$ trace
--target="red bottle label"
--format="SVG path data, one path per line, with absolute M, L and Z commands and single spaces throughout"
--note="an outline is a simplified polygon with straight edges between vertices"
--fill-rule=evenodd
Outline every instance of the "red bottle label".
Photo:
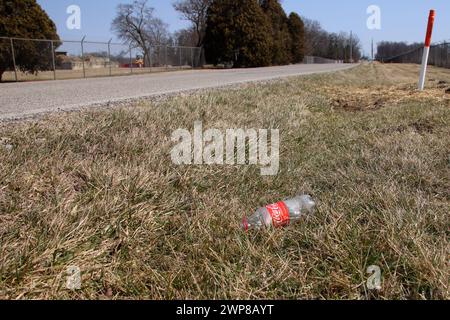
M 289 210 L 284 202 L 278 202 L 278 203 L 270 205 L 266 207 L 268 211 L 272 218 L 274 228 L 278 228 L 288 226 L 290 223 L 290 217 Z

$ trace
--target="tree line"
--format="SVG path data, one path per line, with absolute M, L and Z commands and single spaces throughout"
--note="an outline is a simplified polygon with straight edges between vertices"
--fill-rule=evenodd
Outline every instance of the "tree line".
M 362 58 L 361 43 L 357 35 L 344 32 L 336 33 L 331 33 L 323 29 L 321 25 L 318 21 L 303 18 L 305 29 L 305 55 L 312 56 L 316 56 L 336 60 L 340 60 L 345 62 L 358 61 Z
M 338 33 L 331 33 L 323 29 L 319 22 L 302 17 L 294 12 L 287 15 L 279 0 L 178 0 L 173 3 L 174 9 L 180 13 L 181 18 L 190 22 L 190 26 L 172 34 L 168 33 L 168 25 L 163 23 L 153 16 L 153 9 L 148 7 L 146 0 L 136 0 L 131 4 L 118 6 L 117 16 L 112 25 L 112 29 L 121 40 L 138 44 L 146 56 L 147 43 L 155 45 L 170 45 L 204 47 L 207 62 L 214 64 L 225 64 L 237 67 L 253 67 L 273 65 L 282 65 L 302 62 L 305 55 L 320 57 L 347 62 L 359 61 L 362 55 L 359 37 L 344 32 Z M 155 33 L 165 35 L 158 38 L 152 37 Z
M 307 19 L 294 12 L 287 15 L 279 0 L 175 0 L 173 6 L 183 19 L 190 22 L 190 26 L 174 33 L 169 32 L 169 25 L 155 15 L 155 10 L 149 4 L 148 0 L 135 0 L 131 3 L 118 5 L 116 15 L 111 24 L 111 30 L 121 41 L 139 48 L 144 57 L 144 65 L 150 65 L 150 46 L 167 45 L 202 47 L 208 62 L 215 64 L 225 64 L 237 67 L 253 67 L 273 65 L 282 65 L 302 62 L 305 55 L 310 55 L 339 60 L 350 61 L 350 52 L 353 51 L 353 60 L 359 60 L 361 56 L 359 39 L 355 36 L 351 37 L 345 33 L 330 33 L 324 30 L 317 21 Z M 0 2 L 0 36 L 26 38 L 56 40 L 55 49 L 59 44 L 59 38 L 54 23 L 35 0 L 5 0 Z M 28 41 L 17 44 L 16 64 L 21 71 L 32 73 L 51 69 L 51 55 L 47 44 Z M 0 80 L 4 71 L 11 68 L 12 63 L 10 43 L 0 40 Z
M 377 49 L 376 60 L 380 61 L 384 61 L 415 50 L 424 46 L 424 43 L 415 43 L 409 44 L 405 42 L 397 42 L 383 41 L 377 44 Z
M 237 67 L 256 67 L 272 65 L 282 65 L 302 62 L 304 55 L 304 23 L 298 14 L 292 12 L 288 17 L 278 0 L 213 0 L 207 10 L 206 25 L 204 40 L 204 46 L 207 61 L 214 64 L 225 63 L 231 63 Z
M 137 0 L 130 4 L 119 5 L 117 9 L 117 15 L 112 24 L 112 31 L 123 41 L 137 45 L 144 54 L 144 61 L 148 63 L 149 45 L 173 45 L 203 47 L 207 61 L 214 64 L 230 64 L 236 67 L 252 67 L 274 65 L 279 65 L 302 62 L 304 57 L 305 34 L 303 21 L 297 13 L 291 13 L 288 17 L 281 5 L 279 0 L 178 0 L 173 3 L 174 9 L 179 12 L 182 18 L 190 22 L 190 27 L 172 34 L 168 33 L 168 26 L 158 18 L 154 17 L 154 9 L 148 6 L 147 0 Z M 155 34 L 161 35 L 155 38 Z
M 362 55 L 360 41 L 357 36 L 346 33 L 330 33 L 323 29 L 319 22 L 302 17 L 295 13 L 291 13 L 288 17 L 283 9 L 279 0 L 181 0 L 174 4 L 175 9 L 181 13 L 183 18 L 191 22 L 191 27 L 177 32 L 175 37 L 179 45 L 189 45 L 204 46 L 206 53 L 206 57 L 209 62 L 216 63 L 232 62 L 234 66 L 256 66 L 279 65 L 302 62 L 305 55 L 321 57 L 348 62 L 360 60 Z

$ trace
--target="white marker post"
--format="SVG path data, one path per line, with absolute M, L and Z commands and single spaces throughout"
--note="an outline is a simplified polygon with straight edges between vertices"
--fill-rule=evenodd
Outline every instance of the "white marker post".
M 435 11 L 431 10 L 429 15 L 427 31 L 424 50 L 423 54 L 421 70 L 419 82 L 419 90 L 422 91 L 424 90 L 426 76 L 428 61 L 430 49 L 432 35 L 435 17 Z

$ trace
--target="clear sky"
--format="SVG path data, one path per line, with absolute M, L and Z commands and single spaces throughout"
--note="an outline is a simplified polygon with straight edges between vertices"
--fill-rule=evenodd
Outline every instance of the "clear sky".
M 372 36 L 376 42 L 383 40 L 418 42 L 424 41 L 427 18 L 430 9 L 435 9 L 437 14 L 433 41 L 450 40 L 450 0 L 343 0 L 339 1 L 327 0 L 282 0 L 283 5 L 287 13 L 294 11 L 303 16 L 319 21 L 325 29 L 332 32 L 347 31 L 351 30 L 360 37 L 365 53 L 369 55 Z M 114 37 L 110 30 L 110 24 L 115 15 L 116 8 L 119 3 L 133 2 L 131 0 L 37 0 L 56 23 L 60 37 L 66 40 L 78 40 L 87 34 L 87 40 L 96 41 L 106 41 Z M 188 24 L 182 20 L 172 6 L 172 0 L 149 0 L 149 4 L 156 9 L 156 15 L 169 24 L 171 32 L 184 27 Z M 66 10 L 69 5 L 78 5 L 81 9 L 81 30 L 69 30 L 66 26 L 66 21 L 68 17 Z M 381 10 L 381 30 L 368 30 L 366 23 L 369 16 L 366 12 L 369 5 L 377 5 Z

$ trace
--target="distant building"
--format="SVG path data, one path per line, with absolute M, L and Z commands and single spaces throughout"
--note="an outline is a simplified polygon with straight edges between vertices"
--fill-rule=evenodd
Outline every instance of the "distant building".
M 83 70 L 83 61 L 80 57 L 76 56 L 68 56 L 66 52 L 57 52 L 57 69 L 62 70 Z M 109 68 L 110 64 L 110 59 L 106 57 L 97 57 L 90 55 L 86 55 L 84 58 L 84 67 L 87 69 L 92 69 Z M 119 68 L 119 63 L 111 60 L 111 68 Z

